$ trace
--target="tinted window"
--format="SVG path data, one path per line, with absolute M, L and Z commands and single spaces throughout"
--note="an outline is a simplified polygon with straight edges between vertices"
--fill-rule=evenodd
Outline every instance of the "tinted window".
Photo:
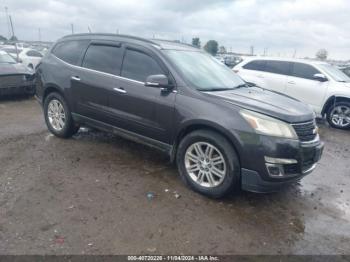
M 120 70 L 122 59 L 123 52 L 122 48 L 117 47 L 113 46 L 95 45 L 91 45 L 88 49 L 85 56 L 83 63 L 83 67 L 99 71 L 116 75 L 120 75 Z
M 317 69 L 310 65 L 301 63 L 294 63 L 292 75 L 297 77 L 309 79 L 313 79 L 314 74 L 316 74 L 320 73 Z
M 88 40 L 77 40 L 75 41 L 68 41 L 62 42 L 57 44 L 52 52 L 55 56 L 68 63 L 75 65 L 77 65 L 81 56 L 86 49 L 88 44 Z
M 151 57 L 141 52 L 136 51 L 132 50 L 127 50 L 125 56 L 123 64 L 122 72 L 122 76 L 128 78 L 143 82 L 145 82 L 147 77 L 151 75 L 160 74 L 165 74 L 157 62 Z
M 29 50 L 26 54 L 28 55 L 26 56 L 37 57 L 42 57 L 42 54 L 39 52 L 32 50 L 30 52 Z
M 263 60 L 256 60 L 252 61 L 243 66 L 244 69 L 247 69 L 260 71 L 264 71 L 265 65 L 266 62 Z
M 272 73 L 281 74 L 285 75 L 289 74 L 290 68 L 290 62 L 278 61 L 266 61 L 265 68 L 265 70 L 264 71 Z

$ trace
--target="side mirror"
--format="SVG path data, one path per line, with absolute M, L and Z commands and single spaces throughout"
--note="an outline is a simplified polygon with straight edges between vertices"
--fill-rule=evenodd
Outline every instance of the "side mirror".
M 314 79 L 321 82 L 325 82 L 329 80 L 327 78 L 324 74 L 318 73 L 316 74 L 314 74 L 313 77 Z
M 169 82 L 169 80 L 167 76 L 163 75 L 151 75 L 147 77 L 145 84 L 145 86 L 152 87 L 162 88 L 166 88 L 170 87 Z

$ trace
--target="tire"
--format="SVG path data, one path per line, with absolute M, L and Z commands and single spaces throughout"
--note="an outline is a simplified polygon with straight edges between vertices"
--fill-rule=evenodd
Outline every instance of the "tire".
M 327 120 L 330 126 L 331 126 L 338 129 L 350 129 L 350 102 L 336 102 L 330 106 L 327 112 Z M 340 117 L 335 117 L 337 115 Z
M 220 198 L 239 188 L 240 182 L 240 166 L 238 157 L 234 149 L 226 138 L 215 132 L 208 130 L 198 130 L 186 135 L 181 141 L 177 150 L 176 161 L 179 172 L 182 179 L 185 183 L 187 185 L 195 191 L 211 198 Z M 208 158 L 209 162 L 205 160 L 192 157 L 196 154 L 199 145 L 204 153 L 210 145 L 211 148 L 211 157 Z M 213 159 L 219 163 L 218 158 L 222 159 L 224 163 L 220 164 L 214 164 Z M 213 174 L 217 174 L 219 169 L 221 174 L 225 174 L 221 178 Z M 191 167 L 194 172 L 189 172 L 190 168 Z
M 44 105 L 44 111 L 45 121 L 48 128 L 51 133 L 58 137 L 64 138 L 68 138 L 75 134 L 79 130 L 79 126 L 75 124 L 72 118 L 70 110 L 63 96 L 56 92 L 52 92 L 45 98 Z M 62 122 L 57 120 L 57 119 L 61 118 Z M 54 111 L 48 108 L 52 107 Z

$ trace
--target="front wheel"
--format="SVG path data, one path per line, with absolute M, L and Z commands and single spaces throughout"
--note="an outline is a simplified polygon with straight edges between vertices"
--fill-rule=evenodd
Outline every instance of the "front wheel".
M 331 126 L 335 128 L 342 129 L 349 129 L 350 127 L 350 102 L 337 102 L 329 107 L 327 114 L 327 120 L 330 125 Z
M 239 184 L 240 168 L 238 158 L 235 151 L 227 139 L 218 133 L 208 130 L 199 130 L 191 133 L 184 137 L 179 146 L 177 153 L 177 164 L 179 172 L 184 182 L 194 190 L 204 195 L 214 198 L 220 198 L 237 188 Z
M 62 138 L 66 138 L 70 137 L 78 131 L 79 127 L 74 122 L 72 118 L 71 113 L 67 104 L 65 100 L 59 93 L 54 92 L 49 94 L 46 98 L 44 102 L 44 109 L 45 119 L 47 126 L 51 133 L 57 136 Z

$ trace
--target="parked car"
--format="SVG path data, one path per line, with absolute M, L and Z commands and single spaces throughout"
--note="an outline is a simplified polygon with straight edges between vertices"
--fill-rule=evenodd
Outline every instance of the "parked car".
M 223 59 L 225 60 L 224 64 L 231 68 L 233 67 L 242 61 L 243 60 L 239 57 L 235 56 L 227 56 Z
M 38 64 L 41 60 L 43 56 L 40 52 L 34 49 L 26 48 L 22 49 L 16 49 L 18 50 L 18 54 L 19 62 L 23 63 L 26 66 L 32 69 L 34 69 Z M 14 46 L 12 47 L 8 47 L 1 49 L 9 53 L 13 58 L 17 59 L 17 52 L 15 47 Z
M 319 138 L 313 112 L 308 106 L 290 98 L 258 87 L 250 87 L 228 68 L 211 56 L 196 48 L 174 42 L 142 39 L 137 37 L 105 34 L 82 34 L 68 36 L 60 39 L 44 57 L 37 68 L 37 99 L 42 104 L 47 127 L 54 135 L 64 138 L 72 136 L 83 125 L 112 132 L 159 149 L 169 154 L 171 160 L 177 163 L 178 170 L 185 183 L 196 191 L 211 197 L 220 197 L 239 187 L 249 191 L 260 192 L 276 191 L 282 186 L 297 181 L 314 170 L 321 156 L 323 145 Z
M 18 46 L 17 45 L 17 49 L 16 50 L 16 46 L 12 45 L 2 45 L 4 46 L 0 46 L 0 50 L 2 50 L 6 52 L 10 55 L 17 61 L 19 61 L 19 57 L 17 57 L 18 54 L 19 56 L 19 54 L 23 49 Z
M 12 57 L 4 51 L 0 51 L 0 95 L 19 94 L 33 95 L 35 93 L 34 72 L 28 68 L 23 65 L 19 63 Z
M 282 93 L 308 104 L 313 108 L 318 117 L 326 117 L 329 124 L 333 127 L 341 129 L 350 129 L 350 78 L 338 69 L 325 62 L 292 59 L 255 57 L 249 58 L 234 67 L 233 71 L 237 73 L 246 81 L 255 84 L 263 88 Z

